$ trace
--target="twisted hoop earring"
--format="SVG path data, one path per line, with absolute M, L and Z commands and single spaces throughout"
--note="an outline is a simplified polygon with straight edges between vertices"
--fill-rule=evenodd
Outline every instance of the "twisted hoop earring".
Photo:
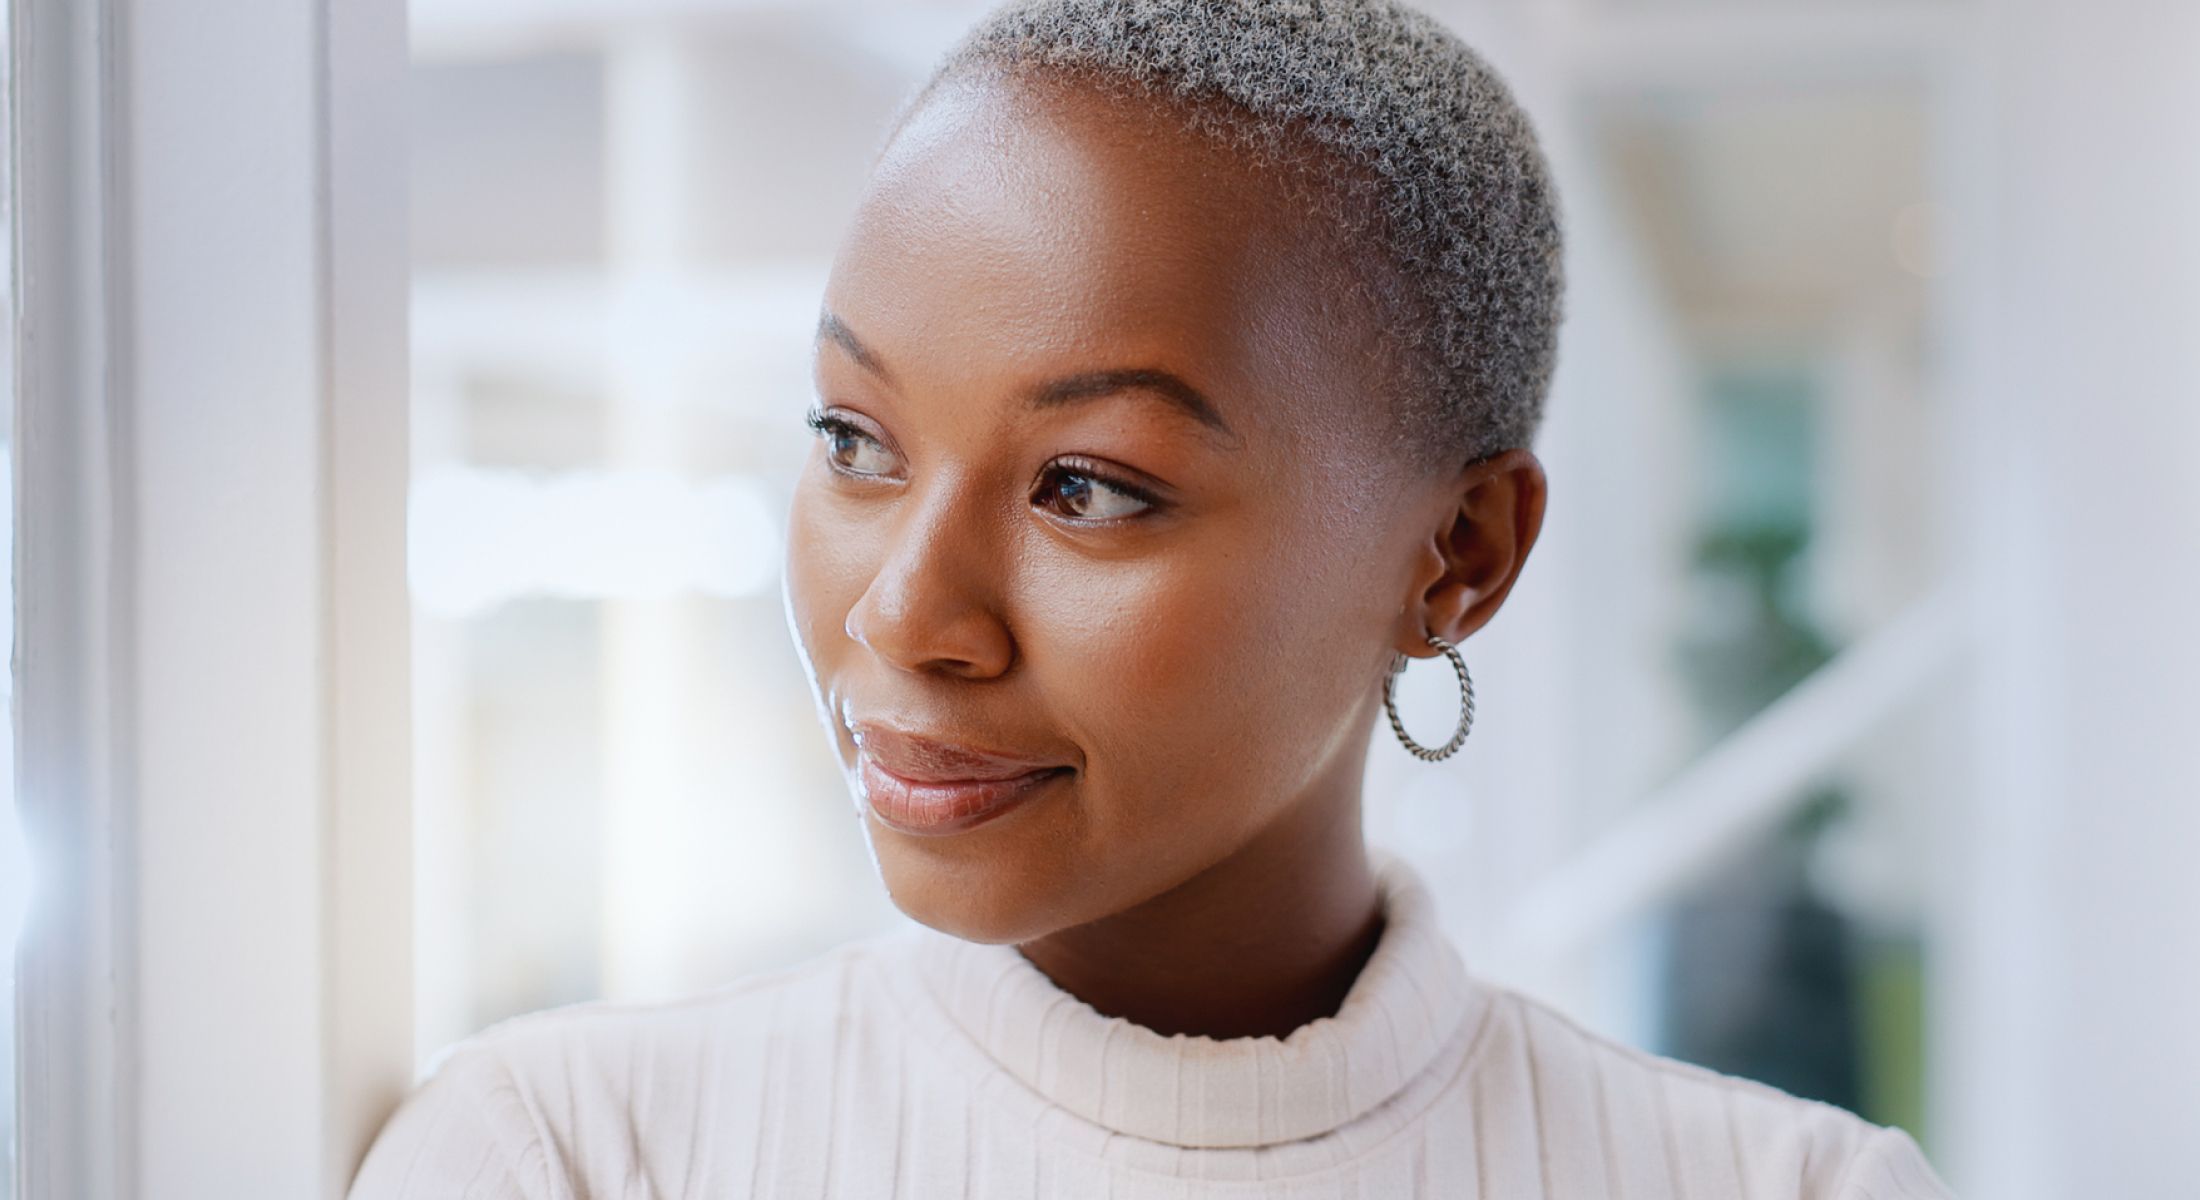
M 1394 652 L 1393 661 L 1384 681 L 1383 698 L 1385 709 L 1394 732 L 1407 751 L 1423 761 L 1434 762 L 1443 760 L 1458 750 L 1468 736 L 1474 716 L 1474 695 L 1472 681 L 1464 660 L 1453 645 L 1433 635 L 1426 635 L 1428 642 L 1449 657 L 1460 684 L 1462 708 L 1457 727 L 1449 740 L 1442 747 L 1431 749 L 1416 742 L 1405 730 L 1395 704 L 1394 685 L 1409 661 L 1408 657 Z

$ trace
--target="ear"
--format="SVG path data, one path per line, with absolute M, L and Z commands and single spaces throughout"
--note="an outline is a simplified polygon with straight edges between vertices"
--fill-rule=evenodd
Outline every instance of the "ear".
M 1413 590 L 1406 601 L 1394 649 L 1413 658 L 1434 654 L 1422 631 L 1455 645 L 1466 640 L 1496 613 L 1518 577 L 1541 530 L 1548 484 L 1540 462 L 1527 448 L 1515 448 L 1472 462 L 1441 487 L 1436 522 L 1418 551 Z

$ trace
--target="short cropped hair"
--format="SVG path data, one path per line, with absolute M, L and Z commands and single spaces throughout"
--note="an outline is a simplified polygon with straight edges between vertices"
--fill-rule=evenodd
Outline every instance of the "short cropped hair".
M 1389 272 L 1372 314 L 1403 388 L 1399 429 L 1427 459 L 1459 464 L 1533 442 L 1553 366 L 1562 287 L 1560 224 L 1554 189 L 1534 130 L 1505 83 L 1477 53 L 1431 18 L 1392 0 L 1019 0 L 993 12 L 947 55 L 911 106 L 944 80 L 975 69 L 1061 75 L 1127 94 L 1173 102 L 1193 131 L 1223 139 L 1269 165 L 1309 149 L 1330 165 L 1307 194 L 1322 219 Z

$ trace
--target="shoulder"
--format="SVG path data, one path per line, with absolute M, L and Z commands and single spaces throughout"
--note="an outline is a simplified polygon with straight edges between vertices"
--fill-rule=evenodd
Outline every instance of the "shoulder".
M 1478 1057 L 1484 1071 L 1510 1076 L 1532 1098 L 1548 1153 L 1557 1157 L 1596 1161 L 1631 1174 L 1663 1175 L 1676 1193 L 1810 1200 L 1944 1200 L 1949 1195 L 1908 1133 L 1869 1122 L 1845 1110 L 1758 1083 L 1638 1050 L 1594 1033 L 1537 1000 L 1503 988 L 1492 988 L 1495 999 Z
M 854 940 L 791 966 L 749 974 L 719 988 L 671 1000 L 640 1003 L 592 1002 L 545 1010 L 508 1019 L 439 1052 L 376 1139 L 350 1193 L 351 1200 L 414 1200 L 487 1196 L 551 1200 L 591 1194 L 595 1173 L 664 1163 L 696 1152 L 681 1139 L 727 1115 L 715 1111 L 731 1098 L 760 1097 L 773 1076 L 795 1082 L 823 1060 L 874 1001 L 866 974 L 895 935 Z M 750 1080 L 750 1086 L 724 1087 L 729 1076 Z

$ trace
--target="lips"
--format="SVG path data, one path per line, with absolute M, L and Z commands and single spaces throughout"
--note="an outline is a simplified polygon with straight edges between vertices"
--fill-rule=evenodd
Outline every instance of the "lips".
M 1062 765 L 1059 761 L 976 747 L 968 744 L 926 737 L 872 721 L 851 724 L 855 742 L 865 753 L 897 775 L 908 780 L 931 783 L 1008 780 L 1035 770 Z
M 886 824 L 907 833 L 932 835 L 960 832 L 999 816 L 1073 769 L 1057 760 L 927 736 L 877 722 L 850 722 L 859 751 L 859 770 L 865 795 L 875 815 Z

